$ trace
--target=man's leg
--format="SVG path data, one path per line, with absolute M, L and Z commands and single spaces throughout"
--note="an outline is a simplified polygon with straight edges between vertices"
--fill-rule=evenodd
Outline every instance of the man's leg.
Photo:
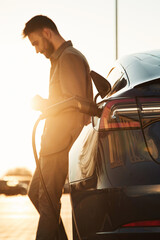
M 40 182 L 38 170 L 36 169 L 33 176 L 29 187 L 28 194 L 29 197 L 33 204 L 39 213 L 39 182 Z
M 42 187 L 41 183 L 40 182 L 39 191 L 39 211 L 40 215 L 38 228 L 37 231 L 37 235 L 36 239 L 39 240 L 51 240 L 55 239 L 55 235 L 56 235 L 59 222 L 60 210 L 61 206 L 60 199 L 62 194 L 62 190 L 68 173 L 68 151 L 64 151 L 62 152 L 40 158 L 40 162 L 43 178 L 50 198 L 54 207 L 54 212 L 52 207 L 49 203 L 45 193 Z M 56 213 L 55 215 L 55 211 L 56 209 Z

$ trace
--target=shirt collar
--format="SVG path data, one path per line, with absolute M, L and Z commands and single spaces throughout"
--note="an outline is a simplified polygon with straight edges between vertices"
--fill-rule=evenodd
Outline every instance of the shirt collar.
M 65 41 L 55 52 L 51 55 L 50 60 L 52 62 L 56 60 L 57 60 L 64 50 L 68 47 L 73 46 L 71 41 L 69 40 L 70 41 Z

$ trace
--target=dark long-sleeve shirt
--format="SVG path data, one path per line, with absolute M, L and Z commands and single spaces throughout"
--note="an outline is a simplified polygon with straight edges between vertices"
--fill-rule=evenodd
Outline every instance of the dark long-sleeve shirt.
M 92 86 L 89 66 L 84 56 L 77 50 L 73 47 L 71 41 L 66 41 L 68 42 L 63 43 L 57 51 L 53 53 L 50 59 L 51 61 L 50 79 L 49 86 L 49 96 L 47 102 L 47 106 L 58 103 L 66 99 L 75 96 L 79 96 L 91 100 L 93 99 Z M 47 118 L 45 124 L 44 130 L 41 143 L 41 155 L 47 155 L 64 150 L 66 148 L 72 145 L 75 140 L 83 127 L 87 122 L 89 117 L 88 116 L 77 111 L 73 109 L 73 111 L 62 112 L 56 116 Z

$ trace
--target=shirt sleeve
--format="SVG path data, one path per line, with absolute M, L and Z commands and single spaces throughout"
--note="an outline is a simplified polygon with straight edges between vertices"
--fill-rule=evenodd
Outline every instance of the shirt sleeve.
M 86 64 L 83 58 L 82 57 L 75 54 L 69 53 L 70 54 L 66 54 L 62 57 L 60 65 L 60 83 L 63 96 L 66 98 L 74 96 L 86 97 L 86 90 L 87 92 L 86 85 L 87 87 L 86 80 L 87 82 Z

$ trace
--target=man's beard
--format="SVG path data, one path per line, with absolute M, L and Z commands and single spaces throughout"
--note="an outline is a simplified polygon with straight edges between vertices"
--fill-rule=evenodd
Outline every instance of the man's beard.
M 42 54 L 44 54 L 46 58 L 50 58 L 53 53 L 55 50 L 55 49 L 52 43 L 47 40 L 49 39 L 43 38 L 44 45 L 45 47 Z

